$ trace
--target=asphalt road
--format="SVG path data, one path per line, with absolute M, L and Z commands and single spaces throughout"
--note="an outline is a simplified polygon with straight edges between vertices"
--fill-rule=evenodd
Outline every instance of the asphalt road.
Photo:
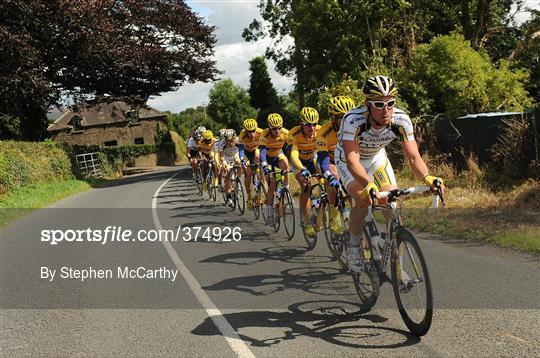
M 368 313 L 362 313 L 350 277 L 341 273 L 321 240 L 313 251 L 306 252 L 300 232 L 290 241 L 286 241 L 282 232 L 275 234 L 248 212 L 243 216 L 224 207 L 220 198 L 214 203 L 197 195 L 187 166 L 127 177 L 107 187 L 95 189 L 70 197 L 42 210 L 38 210 L 0 230 L 0 290 L 1 356 L 218 356 L 296 356 L 301 357 L 344 356 L 406 356 L 447 357 L 540 356 L 540 265 L 537 257 L 482 245 L 448 240 L 417 233 L 430 271 L 435 297 L 435 312 L 431 330 L 421 340 L 409 334 L 396 308 L 390 285 L 384 284 L 377 306 Z M 41 240 L 44 230 L 104 230 L 108 226 L 137 233 L 157 229 L 181 229 L 180 241 L 166 243 L 132 240 L 120 242 L 59 242 L 56 246 Z M 78 270 L 110 270 L 112 278 L 60 278 L 62 267 Z M 225 234 L 229 228 L 240 227 L 241 241 L 209 241 L 201 237 L 207 227 Z M 118 270 L 140 268 L 145 278 L 118 278 Z M 186 241 L 188 228 L 193 236 L 197 226 L 203 227 L 198 242 Z M 47 273 L 56 270 L 55 278 L 41 276 L 45 266 Z M 179 272 L 174 279 L 165 273 L 175 271 Z

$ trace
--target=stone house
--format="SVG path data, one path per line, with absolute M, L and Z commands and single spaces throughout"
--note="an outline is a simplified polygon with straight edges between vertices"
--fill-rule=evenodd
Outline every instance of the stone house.
M 97 146 L 102 147 L 122 145 L 145 144 L 155 144 L 155 135 L 157 126 L 166 131 L 166 114 L 160 112 L 147 106 L 143 106 L 138 109 L 133 109 L 129 104 L 119 101 L 82 104 L 63 114 L 48 127 L 52 140 L 66 143 L 70 146 Z

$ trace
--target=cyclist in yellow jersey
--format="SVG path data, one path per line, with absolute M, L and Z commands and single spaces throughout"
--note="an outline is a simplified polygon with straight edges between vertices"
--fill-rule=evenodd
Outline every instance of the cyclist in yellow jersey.
M 256 119 L 246 119 L 243 123 L 244 128 L 239 135 L 239 153 L 240 159 L 244 166 L 251 164 L 258 164 L 260 161 L 259 154 L 259 139 L 263 129 L 259 128 Z M 252 171 L 250 167 L 246 167 L 246 174 L 244 179 L 247 195 L 247 207 L 251 210 L 253 206 L 251 199 L 251 191 Z
M 346 96 L 337 96 L 330 98 L 328 106 L 328 111 L 330 115 L 330 121 L 326 122 L 317 132 L 317 162 L 325 180 L 326 178 L 328 198 L 330 204 L 330 228 L 333 233 L 337 235 L 342 235 L 344 231 L 339 218 L 339 214 L 338 210 L 335 206 L 336 192 L 340 188 L 339 175 L 334 160 L 334 153 L 338 140 L 338 132 L 344 115 L 355 107 L 354 101 L 350 98 Z
M 210 161 L 215 162 L 214 157 L 215 159 L 214 152 L 214 147 L 216 140 L 211 130 L 207 130 L 203 132 L 201 140 L 198 143 L 199 154 L 202 159 L 207 159 Z M 216 164 L 211 168 L 213 168 L 214 177 L 217 177 L 218 173 Z M 203 173 L 203 176 L 206 176 L 206 173 Z M 203 180 L 203 187 L 205 184 Z
M 283 127 L 283 120 L 280 114 L 274 113 L 270 113 L 267 119 L 268 127 L 260 133 L 259 141 L 260 159 L 265 175 L 267 175 L 269 171 L 269 166 L 278 167 L 282 170 L 288 170 L 289 166 L 288 160 L 282 150 L 287 146 L 289 131 Z M 268 222 L 269 226 L 273 224 L 273 206 L 274 192 L 276 184 L 275 178 L 271 176 L 268 185 L 267 202 Z M 284 175 L 284 184 L 288 186 L 288 175 Z
M 293 128 L 289 131 L 289 144 L 292 145 L 291 155 L 291 159 L 296 170 L 296 178 L 301 187 L 300 202 L 304 217 L 302 219 L 305 224 L 305 233 L 309 236 L 315 236 L 316 232 L 314 228 L 310 223 L 310 212 L 309 191 L 305 188 L 309 183 L 308 178 L 317 172 L 315 164 L 316 142 L 316 135 L 317 131 L 320 127 L 318 124 L 319 116 L 318 112 L 313 108 L 309 107 L 305 107 L 300 111 L 301 124 Z

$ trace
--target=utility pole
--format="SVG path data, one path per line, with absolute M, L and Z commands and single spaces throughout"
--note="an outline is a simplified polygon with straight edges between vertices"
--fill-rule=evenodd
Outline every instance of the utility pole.
M 203 106 L 205 120 L 207 120 L 207 116 L 205 103 L 203 100 L 202 104 L 202 108 Z

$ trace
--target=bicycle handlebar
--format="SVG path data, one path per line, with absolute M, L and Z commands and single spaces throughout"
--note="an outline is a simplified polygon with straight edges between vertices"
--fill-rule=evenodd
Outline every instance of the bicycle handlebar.
M 428 191 L 431 191 L 431 187 L 424 185 L 417 186 L 404 189 L 396 189 L 389 191 L 384 191 L 378 192 L 378 198 L 383 199 L 388 198 L 388 201 L 391 202 L 395 201 L 399 197 L 414 194 L 421 194 Z M 436 209 L 439 205 L 439 199 L 444 207 L 445 205 L 444 199 L 440 188 L 440 183 L 436 183 L 435 186 L 440 189 L 433 192 L 432 201 L 432 205 L 430 208 Z M 377 196 L 374 189 L 370 190 L 370 195 L 374 203 Z

